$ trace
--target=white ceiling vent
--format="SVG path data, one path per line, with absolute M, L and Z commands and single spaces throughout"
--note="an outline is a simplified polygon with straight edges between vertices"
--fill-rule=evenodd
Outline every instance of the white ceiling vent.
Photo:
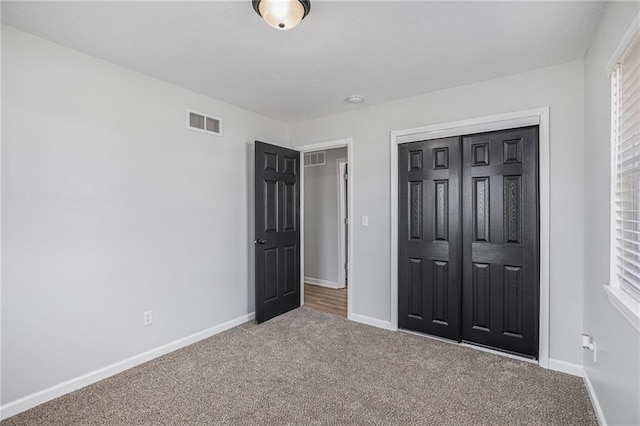
M 326 164 L 325 151 L 316 151 L 318 152 L 304 153 L 304 167 L 317 166 L 322 166 Z
M 198 131 L 219 136 L 222 136 L 222 123 L 220 118 L 214 117 L 201 113 L 189 110 L 187 112 L 187 128 Z

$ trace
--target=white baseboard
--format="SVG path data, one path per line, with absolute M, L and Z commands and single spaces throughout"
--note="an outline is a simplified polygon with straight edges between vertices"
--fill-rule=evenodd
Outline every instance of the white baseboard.
M 380 328 L 388 330 L 397 331 L 391 327 L 391 321 L 384 321 L 366 316 L 353 313 L 349 316 L 349 320 L 361 323 Z
M 589 377 L 585 369 L 583 377 L 587 388 L 588 393 L 595 411 L 600 426 L 608 426 L 605 418 L 604 413 L 597 397 L 597 395 Z
M 344 286 L 339 285 L 339 283 L 331 281 L 325 280 L 309 277 L 304 277 L 304 282 L 310 284 L 312 284 L 325 287 L 334 288 L 344 288 Z
M 237 318 L 158 347 L 83 375 L 26 396 L 17 400 L 5 404 L 0 407 L 0 420 L 5 419 L 63 395 L 79 389 L 151 360 L 227 330 L 251 320 L 255 318 L 255 313 L 250 313 Z
M 572 375 L 579 377 L 584 377 L 584 369 L 582 365 L 572 363 L 555 359 L 549 358 L 548 369 Z

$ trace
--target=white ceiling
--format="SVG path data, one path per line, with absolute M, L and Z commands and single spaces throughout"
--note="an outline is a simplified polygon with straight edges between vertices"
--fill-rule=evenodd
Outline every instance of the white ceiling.
M 368 105 L 557 64 L 583 57 L 603 11 L 603 4 L 597 2 L 454 2 L 404 1 L 312 1 L 311 13 L 298 27 L 289 31 L 277 31 L 267 26 L 253 10 L 249 0 L 238 1 L 158 2 L 2 2 L 2 22 L 11 26 L 111 62 L 286 122 L 308 119 L 356 108 L 345 103 L 346 96 L 357 93 L 364 96 Z

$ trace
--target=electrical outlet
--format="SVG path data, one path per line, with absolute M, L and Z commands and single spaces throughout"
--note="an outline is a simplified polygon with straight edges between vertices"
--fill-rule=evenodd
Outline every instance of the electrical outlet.
M 146 326 L 151 325 L 153 321 L 152 314 L 152 310 L 148 310 L 143 313 L 143 325 Z
M 593 352 L 593 359 L 594 363 L 597 362 L 597 347 L 592 335 L 583 334 L 582 337 L 582 348 L 586 350 L 589 350 Z
M 369 219 L 368 216 L 362 216 L 361 223 L 363 227 L 368 227 L 369 223 Z

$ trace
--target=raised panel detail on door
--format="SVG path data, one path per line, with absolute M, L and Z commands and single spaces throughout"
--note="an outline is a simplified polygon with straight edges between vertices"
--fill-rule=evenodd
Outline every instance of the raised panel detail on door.
M 449 162 L 449 152 L 448 147 L 443 147 L 439 148 L 434 148 L 433 151 L 434 169 L 447 169 Z
M 460 138 L 446 138 L 399 145 L 399 237 L 398 241 L 399 253 L 399 327 L 456 340 L 460 338 L 460 177 Z
M 298 210 L 297 208 L 298 204 L 296 186 L 294 183 L 288 182 L 283 183 L 284 189 L 284 231 L 296 231 L 296 219 L 298 215 Z
M 278 155 L 274 153 L 267 152 L 265 153 L 264 154 L 264 170 L 267 171 L 278 172 Z
M 462 137 L 462 197 L 463 201 L 462 312 L 462 340 L 536 358 L 538 353 L 539 286 L 538 197 L 538 127 L 528 127 Z
M 435 200 L 434 209 L 435 225 L 434 240 L 447 241 L 448 239 L 448 222 L 449 218 L 448 199 L 449 194 L 448 191 L 448 181 L 444 180 L 440 181 L 435 181 Z
M 486 166 L 490 164 L 489 149 L 489 142 L 483 143 L 475 143 L 471 146 L 472 152 L 472 166 Z
M 297 159 L 293 157 L 285 156 L 284 157 L 284 167 L 283 172 L 287 174 L 296 175 L 296 171 Z
M 273 248 L 264 250 L 264 275 L 266 278 L 264 289 L 264 301 L 269 302 L 277 298 L 278 292 L 278 284 L 279 280 L 278 273 L 278 252 L 277 248 Z
M 423 240 L 423 184 L 421 180 L 416 182 L 409 182 L 409 207 L 408 205 L 409 213 L 409 239 L 414 240 Z
M 433 321 L 446 326 L 449 320 L 448 309 L 448 262 L 444 261 L 434 261 L 433 264 L 433 297 Z
M 503 160 L 504 164 L 513 163 L 521 163 L 522 151 L 522 138 L 516 139 L 503 141 Z
M 296 261 L 297 247 L 298 246 L 294 245 L 283 247 L 284 255 L 284 283 L 283 296 L 286 296 L 296 291 L 297 262 Z
M 423 167 L 423 150 L 414 150 L 408 152 L 409 158 L 409 171 L 421 171 Z
M 504 176 L 503 180 L 504 184 L 504 235 L 506 243 L 521 243 L 521 208 L 522 204 L 521 197 L 521 176 Z
M 423 276 L 423 264 L 422 259 L 409 258 L 409 275 L 408 292 L 409 310 L 408 315 L 421 321 L 423 316 L 423 308 L 422 304 L 423 296 L 423 287 L 424 283 Z
M 490 191 L 489 186 L 489 177 L 478 177 L 473 179 L 473 197 L 471 202 L 473 203 L 473 229 L 474 241 L 489 242 L 490 220 L 489 211 L 490 207 L 489 196 Z
M 521 267 L 505 266 L 503 282 L 504 288 L 504 318 L 503 333 L 513 337 L 522 338 L 523 310 L 523 300 Z
M 491 308 L 490 265 L 475 262 L 472 266 L 473 271 L 472 278 L 472 325 L 474 329 L 484 331 L 490 331 L 490 318 Z
M 279 205 L 278 200 L 278 185 L 276 181 L 266 180 L 263 181 L 264 199 L 264 232 L 274 232 L 278 230 Z

